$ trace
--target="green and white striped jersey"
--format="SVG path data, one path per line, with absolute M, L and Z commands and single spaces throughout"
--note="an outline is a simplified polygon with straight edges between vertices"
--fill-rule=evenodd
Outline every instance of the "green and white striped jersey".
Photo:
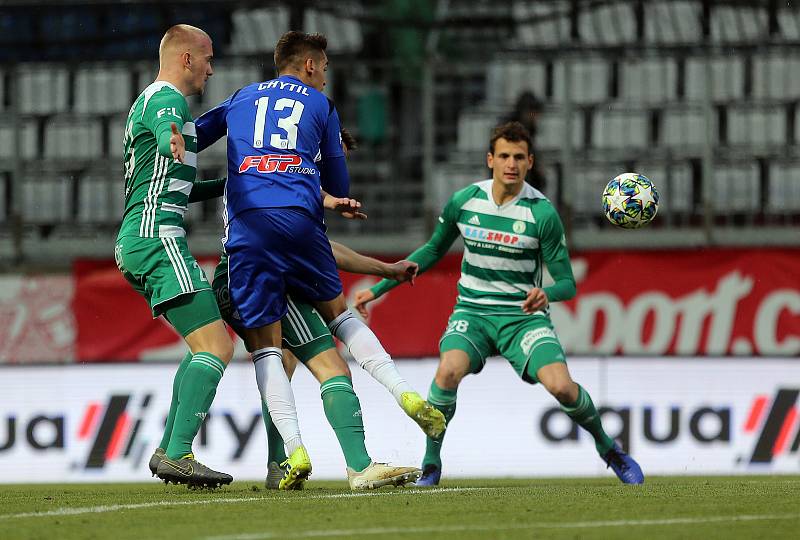
M 542 287 L 543 262 L 569 259 L 561 220 L 549 200 L 539 191 L 526 184 L 516 198 L 500 206 L 494 202 L 491 191 L 492 179 L 476 183 L 455 193 L 448 202 L 439 219 L 442 226 L 452 230 L 457 229 L 464 241 L 464 252 L 458 288 L 458 297 L 455 309 L 497 314 L 518 314 L 529 290 L 535 287 Z
M 125 210 L 118 238 L 127 237 L 157 238 L 185 236 L 183 216 L 187 209 L 189 197 L 196 177 L 197 157 L 197 142 L 195 126 L 185 98 L 175 86 L 165 81 L 156 81 L 148 86 L 138 97 L 131 108 L 127 119 L 124 138 Z M 169 132 L 172 121 L 177 125 L 184 137 L 186 149 L 184 164 L 160 154 L 158 148 L 158 133 Z

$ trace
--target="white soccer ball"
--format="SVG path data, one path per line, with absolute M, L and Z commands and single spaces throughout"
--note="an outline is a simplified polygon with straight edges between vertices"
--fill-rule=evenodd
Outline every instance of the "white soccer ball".
M 657 214 L 659 203 L 659 195 L 654 185 L 646 176 L 636 173 L 623 173 L 609 182 L 604 190 L 602 198 L 604 212 L 608 220 L 615 225 L 627 229 L 637 229 L 650 223 Z

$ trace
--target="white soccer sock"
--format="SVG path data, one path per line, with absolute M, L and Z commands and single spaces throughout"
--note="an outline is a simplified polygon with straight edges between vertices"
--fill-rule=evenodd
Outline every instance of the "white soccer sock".
M 293 391 L 282 364 L 282 352 L 280 348 L 269 347 L 253 351 L 252 356 L 256 374 L 256 380 L 262 399 L 267 405 L 272 420 L 284 442 L 289 456 L 302 444 Z
M 347 310 L 334 319 L 328 326 L 332 333 L 347 346 L 351 354 L 362 368 L 392 393 L 398 403 L 402 405 L 402 393 L 415 391 L 399 373 L 391 357 L 385 350 L 371 329 L 367 326 L 351 312 Z

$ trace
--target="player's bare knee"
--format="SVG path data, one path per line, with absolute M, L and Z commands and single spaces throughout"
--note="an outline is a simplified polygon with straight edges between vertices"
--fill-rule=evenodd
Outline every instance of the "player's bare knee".
M 574 403 L 577 399 L 578 389 L 577 384 L 568 379 L 564 380 L 551 381 L 545 385 L 549 393 L 551 393 L 559 403 L 567 405 Z
M 215 343 L 209 347 L 209 352 L 217 357 L 226 364 L 228 364 L 232 358 L 234 353 L 234 346 L 231 340 L 226 336 L 227 339 L 221 339 L 215 340 Z
M 457 388 L 463 378 L 464 375 L 460 369 L 453 365 L 449 365 L 442 363 L 437 370 L 435 378 L 436 383 L 440 388 L 453 389 Z

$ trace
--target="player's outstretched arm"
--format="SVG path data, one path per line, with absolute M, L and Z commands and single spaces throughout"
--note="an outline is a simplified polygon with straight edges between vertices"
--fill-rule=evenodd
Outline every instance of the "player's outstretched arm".
M 410 281 L 412 284 L 418 270 L 418 264 L 407 260 L 402 260 L 392 264 L 384 262 L 374 258 L 363 255 L 348 247 L 331 240 L 332 251 L 339 269 L 349 272 L 369 275 L 373 275 L 400 282 Z
M 220 178 L 198 181 L 194 182 L 189 198 L 190 203 L 203 201 L 223 196 L 227 177 Z

